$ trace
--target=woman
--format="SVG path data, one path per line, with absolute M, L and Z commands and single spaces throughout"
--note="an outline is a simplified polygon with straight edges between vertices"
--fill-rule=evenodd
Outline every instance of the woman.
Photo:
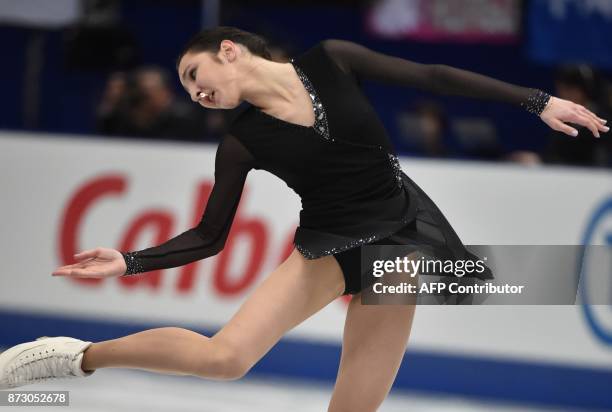
M 295 248 L 287 259 L 262 282 L 220 332 L 209 338 L 182 328 L 162 328 L 149 330 L 117 339 L 94 343 L 66 337 L 44 338 L 9 349 L 0 356 L 0 386 L 9 388 L 47 379 L 91 375 L 95 370 L 107 367 L 135 368 L 169 374 L 191 375 L 212 379 L 239 379 L 288 331 L 343 294 L 352 294 L 344 328 L 342 356 L 329 410 L 376 411 L 391 387 L 405 351 L 415 309 L 415 305 L 361 305 L 360 247 L 366 244 L 412 244 L 430 248 L 436 256 L 473 259 L 435 204 L 403 173 L 380 121 L 357 85 L 359 79 L 371 79 L 443 93 L 501 101 L 523 106 L 555 129 L 575 136 L 575 129 L 563 122 L 571 122 L 588 127 L 595 135 L 608 130 L 605 121 L 577 104 L 550 96 L 541 91 L 512 85 L 484 76 L 442 65 L 425 65 L 380 54 L 348 41 L 324 40 L 287 64 L 271 61 L 264 41 L 260 37 L 231 27 L 220 27 L 195 35 L 179 57 L 177 67 L 180 80 L 193 101 L 207 108 L 230 109 L 245 101 L 251 104 L 233 120 L 229 134 L 220 141 L 215 158 L 215 185 L 199 224 L 158 246 L 128 253 L 101 247 L 74 255 L 78 263 L 57 268 L 52 275 L 92 278 L 124 276 L 183 265 L 218 253 L 224 247 L 248 171 L 262 168 L 280 177 L 302 197 L 300 224 L 294 237 Z

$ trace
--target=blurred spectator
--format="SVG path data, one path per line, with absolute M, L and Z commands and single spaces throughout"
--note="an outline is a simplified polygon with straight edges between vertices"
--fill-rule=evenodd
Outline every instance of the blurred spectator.
M 127 86 L 127 81 L 125 73 L 121 72 L 115 72 L 109 77 L 100 102 L 98 107 L 97 116 L 98 123 L 97 128 L 100 133 L 111 134 L 121 129 L 123 120 L 121 110 L 122 100 L 126 94 Z
M 485 116 L 480 116 L 476 117 L 457 117 L 451 122 L 453 134 L 456 138 L 458 146 L 458 150 L 462 158 L 468 159 L 488 161 L 497 161 L 503 158 L 504 153 L 504 149 L 498 137 L 497 130 L 494 121 Z
M 197 141 L 216 140 L 220 137 L 225 125 L 223 116 L 214 115 L 195 105 L 180 101 L 176 98 L 169 74 L 165 69 L 154 67 L 143 67 L 127 75 L 118 73 L 111 75 L 106 85 L 97 113 L 97 131 L 104 134 L 150 138 L 175 139 Z
M 428 100 L 417 102 L 413 110 L 406 110 L 400 113 L 398 117 L 398 126 L 400 133 L 402 142 L 410 151 L 422 156 L 438 158 L 442 158 L 450 156 L 450 150 L 447 146 L 449 128 L 448 127 L 448 119 L 444 110 L 438 103 Z
M 547 146 L 542 153 L 543 161 L 549 163 L 557 163 L 581 166 L 587 166 L 612 167 L 612 141 L 607 134 L 601 134 L 602 138 L 596 138 L 588 128 L 577 126 L 579 133 L 578 137 L 572 138 L 562 133 L 554 131 L 549 133 Z M 566 66 L 558 69 L 555 78 L 556 96 L 560 98 L 570 100 L 587 108 L 601 117 L 610 120 L 611 113 L 608 107 L 601 103 L 610 97 L 597 95 L 607 89 L 601 84 L 601 80 L 591 67 L 584 65 Z
M 480 117 L 475 118 L 463 117 L 450 119 L 447 113 L 440 104 L 432 100 L 421 100 L 414 105 L 414 109 L 400 113 L 398 119 L 398 126 L 401 138 L 400 142 L 413 154 L 431 158 L 460 158 L 482 160 L 499 160 L 503 152 L 498 140 L 495 125 L 488 119 Z

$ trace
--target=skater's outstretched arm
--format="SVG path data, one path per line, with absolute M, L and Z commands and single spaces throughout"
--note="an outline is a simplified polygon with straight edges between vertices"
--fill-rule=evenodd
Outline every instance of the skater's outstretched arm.
M 383 54 L 349 41 L 334 39 L 327 39 L 320 44 L 341 69 L 359 79 L 367 79 L 417 88 L 438 94 L 454 95 L 503 102 L 520 106 L 537 115 L 552 128 L 570 135 L 576 136 L 578 131 L 564 122 L 575 123 L 589 128 L 595 136 L 599 137 L 599 131 L 607 132 L 605 121 L 584 107 L 570 101 L 550 96 L 541 90 L 519 86 L 476 73 L 442 64 L 423 64 L 401 58 Z
M 120 252 L 113 249 L 98 248 L 80 253 L 75 256 L 79 262 L 73 265 L 69 265 L 58 268 L 53 274 L 81 277 L 103 277 L 127 275 L 180 266 L 214 255 L 223 249 L 234 218 L 248 172 L 254 167 L 254 158 L 235 136 L 227 135 L 220 141 L 215 158 L 215 183 L 202 217 L 198 225 L 159 245 L 138 251 Z

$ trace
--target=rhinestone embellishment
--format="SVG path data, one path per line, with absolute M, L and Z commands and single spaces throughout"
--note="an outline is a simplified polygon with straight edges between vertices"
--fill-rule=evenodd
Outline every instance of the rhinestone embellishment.
M 334 247 L 328 250 L 325 250 L 319 254 L 315 254 L 302 246 L 298 244 L 295 244 L 296 249 L 305 257 L 308 259 L 315 259 L 319 257 L 337 253 L 341 252 L 360 245 L 366 243 L 376 240 L 381 235 L 373 235 L 366 238 L 362 238 L 354 240 L 344 245 L 338 247 Z
M 292 58 L 291 61 L 300 79 L 308 93 L 311 99 L 314 112 L 315 120 L 313 127 L 315 131 L 327 140 L 334 141 L 334 138 L 330 136 L 326 113 L 322 103 L 315 90 L 311 82 L 301 69 L 301 68 L 296 65 Z
M 521 106 L 529 112 L 539 116 L 543 112 L 551 98 L 551 95 L 538 89 L 532 89 L 532 91 L 528 98 L 526 102 L 521 102 Z
M 399 187 L 403 187 L 403 183 L 401 166 L 400 166 L 398 157 L 395 155 L 391 153 L 387 153 L 390 162 L 394 172 L 395 178 Z
M 374 234 L 363 238 L 355 239 L 344 245 L 330 248 L 319 253 L 315 253 L 309 250 L 303 246 L 299 244 L 294 242 L 295 248 L 307 259 L 315 259 L 320 257 L 338 253 L 342 252 L 346 250 L 366 244 L 391 235 L 394 231 L 388 233 Z M 402 218 L 402 223 L 408 224 L 410 219 L 406 218 Z
M 144 272 L 141 260 L 137 257 L 137 252 L 120 252 L 123 256 L 126 263 L 127 269 L 123 276 L 127 276 L 137 274 L 135 273 L 140 273 Z

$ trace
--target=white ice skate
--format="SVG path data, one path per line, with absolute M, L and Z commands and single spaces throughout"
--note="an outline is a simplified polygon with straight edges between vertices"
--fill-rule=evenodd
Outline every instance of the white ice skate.
M 0 389 L 8 389 L 30 384 L 56 379 L 83 377 L 90 376 L 94 371 L 85 372 L 81 368 L 83 353 L 92 343 L 68 337 L 41 337 L 34 341 L 20 344 L 10 348 L 0 354 Z

